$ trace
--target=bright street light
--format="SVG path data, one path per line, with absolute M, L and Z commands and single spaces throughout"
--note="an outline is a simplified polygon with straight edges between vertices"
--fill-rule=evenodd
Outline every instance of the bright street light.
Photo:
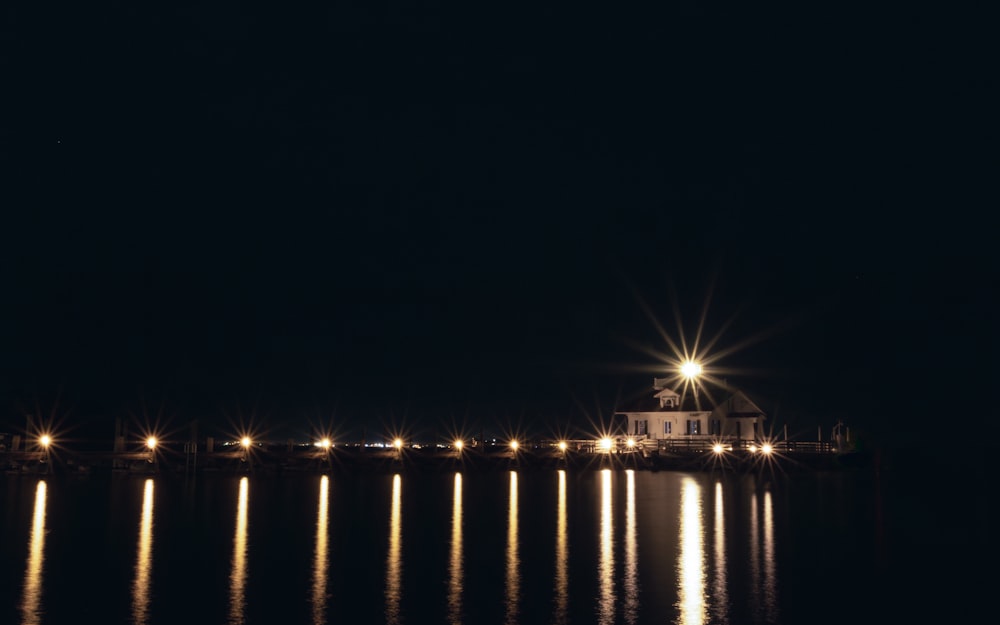
M 694 361 L 687 361 L 682 364 L 680 370 L 682 375 L 690 380 L 699 376 L 702 372 L 702 366 Z

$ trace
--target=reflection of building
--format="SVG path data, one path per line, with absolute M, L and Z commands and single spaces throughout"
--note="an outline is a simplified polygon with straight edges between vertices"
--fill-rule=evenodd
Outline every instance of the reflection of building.
M 736 392 L 717 405 L 699 389 L 697 396 L 690 390 L 683 396 L 667 386 L 670 378 L 654 378 L 652 397 L 643 398 L 635 405 L 616 410 L 615 424 L 638 441 L 665 441 L 669 444 L 702 441 L 706 443 L 719 440 L 743 441 L 759 439 L 763 432 L 764 412 L 740 390 Z M 642 443 L 646 447 L 657 447 L 660 443 Z

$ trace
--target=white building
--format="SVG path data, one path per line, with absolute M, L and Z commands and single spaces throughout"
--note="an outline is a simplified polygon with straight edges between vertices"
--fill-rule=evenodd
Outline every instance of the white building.
M 767 415 L 741 391 L 737 391 L 717 405 L 701 391 L 698 398 L 691 391 L 684 397 L 667 386 L 672 378 L 654 378 L 653 387 L 654 395 L 633 409 L 619 410 L 614 415 L 615 423 L 626 430 L 624 434 L 634 439 L 645 447 L 657 447 L 668 446 L 673 443 L 684 444 L 717 441 L 750 441 L 759 439 L 764 434 L 763 425 Z

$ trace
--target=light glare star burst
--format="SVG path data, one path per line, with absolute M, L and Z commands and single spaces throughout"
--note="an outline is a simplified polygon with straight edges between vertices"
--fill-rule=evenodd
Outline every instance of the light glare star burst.
M 776 326 L 756 333 L 727 347 L 718 347 L 721 338 L 737 319 L 736 313 L 728 318 L 713 336 L 706 337 L 706 324 L 712 288 L 710 288 L 699 317 L 693 341 L 689 344 L 682 321 L 677 296 L 672 298 L 674 317 L 676 321 L 677 331 L 675 335 L 668 333 L 657 316 L 639 294 L 635 293 L 638 304 L 666 345 L 666 349 L 658 349 L 645 342 L 628 341 L 637 349 L 653 357 L 657 364 L 629 368 L 652 372 L 659 377 L 666 373 L 664 382 L 683 397 L 690 393 L 694 396 L 696 405 L 701 409 L 701 401 L 706 398 L 714 404 L 715 400 L 710 393 L 702 392 L 711 387 L 719 388 L 728 393 L 733 390 L 726 380 L 727 376 L 759 372 L 720 366 L 720 361 L 746 348 L 763 340 L 781 328 Z

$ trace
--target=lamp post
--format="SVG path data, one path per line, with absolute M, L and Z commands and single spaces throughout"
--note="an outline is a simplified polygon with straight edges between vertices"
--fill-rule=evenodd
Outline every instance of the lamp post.
M 240 444 L 242 449 L 241 458 L 241 462 L 247 462 L 249 459 L 249 449 L 252 443 L 252 441 L 249 437 L 245 436 L 241 439 Z
M 680 368 L 680 372 L 685 379 L 694 387 L 696 403 L 697 403 L 698 379 L 701 375 L 703 371 L 702 365 L 692 360 L 688 360 L 683 363 Z
M 401 457 L 402 451 L 403 441 L 401 438 L 397 438 L 393 441 L 393 445 L 396 451 L 395 456 L 397 461 L 401 461 L 402 455 Z
M 41 463 L 45 465 L 44 473 L 49 473 L 49 467 L 51 438 L 48 434 L 44 434 L 39 438 L 39 442 L 42 448 L 42 454 Z
M 462 451 L 464 447 L 464 442 L 460 439 L 456 439 L 453 444 L 456 450 L 456 457 L 460 458 L 462 454 Z
M 330 459 L 330 452 L 332 445 L 332 441 L 328 438 L 324 438 L 315 444 L 322 449 L 323 453 L 323 458 L 324 462 L 328 464 Z
M 681 372 L 686 378 L 691 379 L 698 377 L 702 372 L 703 368 L 700 364 L 694 361 L 688 360 L 681 365 Z
M 146 439 L 146 446 L 148 450 L 147 462 L 153 464 L 156 458 L 155 451 L 158 442 L 156 438 L 151 436 Z
M 694 390 L 695 407 L 700 410 L 700 406 L 698 396 L 698 379 L 701 375 L 703 371 L 701 364 L 692 360 L 687 360 L 680 366 L 680 372 L 691 386 Z M 694 434 L 690 430 L 690 425 L 687 435 Z

